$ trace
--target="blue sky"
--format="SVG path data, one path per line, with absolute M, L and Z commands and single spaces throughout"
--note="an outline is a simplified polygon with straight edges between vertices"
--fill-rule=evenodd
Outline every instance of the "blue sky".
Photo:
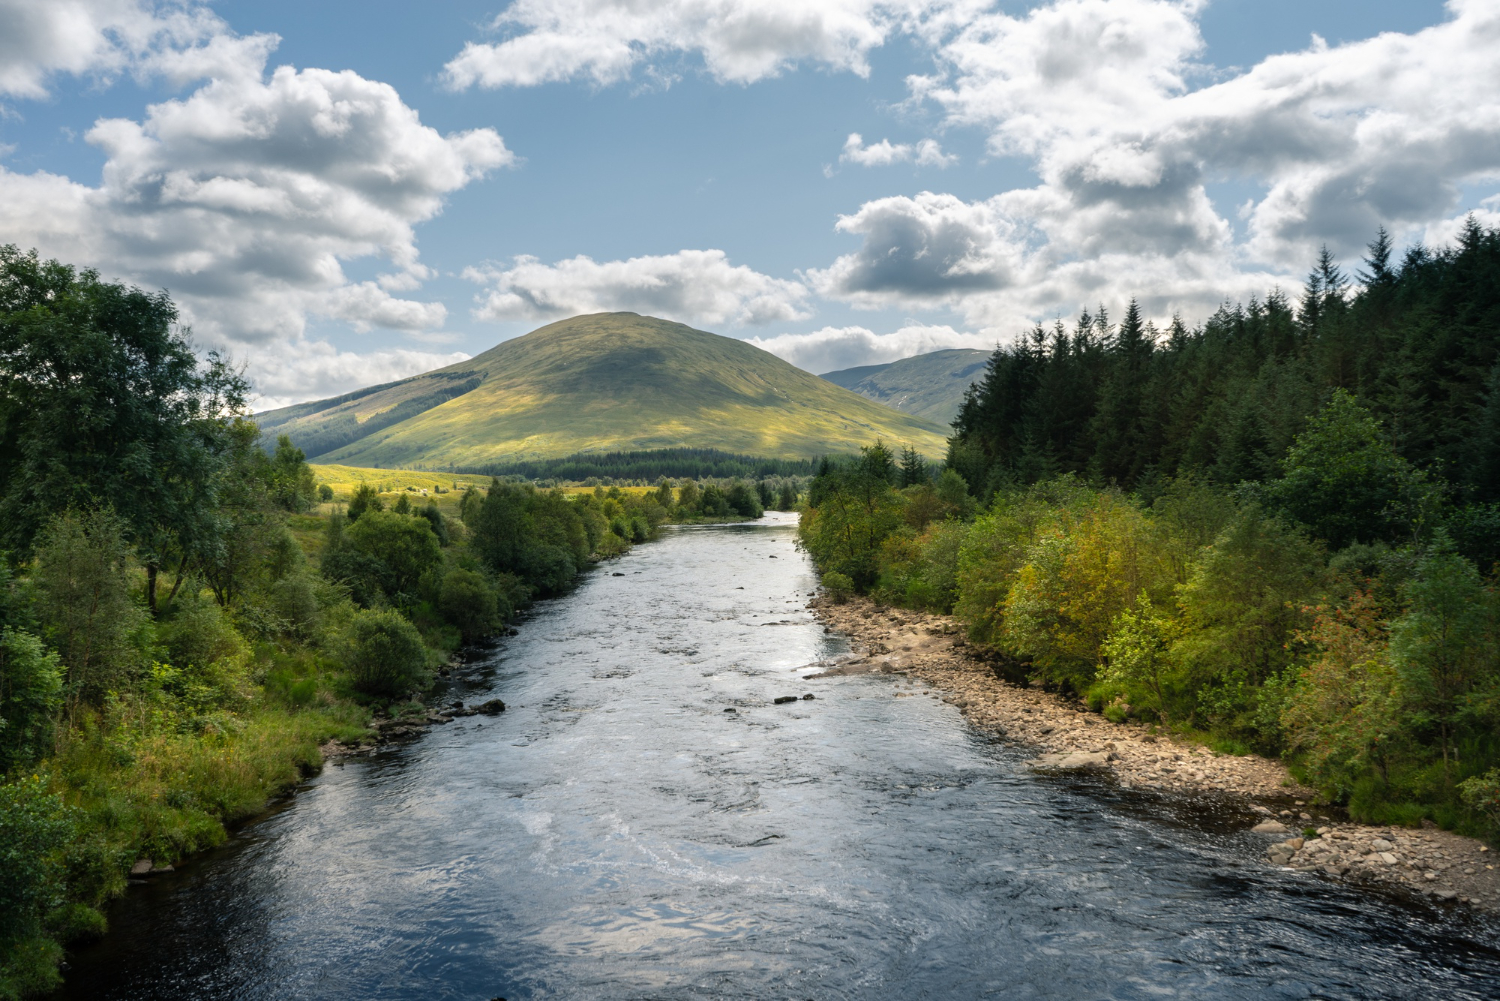
M 1323 242 L 1351 264 L 1381 223 L 1404 241 L 1443 242 L 1467 211 L 1500 223 L 1500 2 L 1062 0 L 1034 5 L 967 0 L 666 0 L 641 7 L 618 0 L 520 0 L 514 4 L 240 0 L 0 0 L 0 238 L 175 294 L 199 341 L 245 361 L 266 405 L 323 396 L 432 367 L 575 312 L 626 307 L 753 340 L 814 372 L 954 345 L 982 346 L 1098 301 L 1117 309 L 1136 294 L 1152 316 L 1200 318 L 1218 302 L 1296 283 Z

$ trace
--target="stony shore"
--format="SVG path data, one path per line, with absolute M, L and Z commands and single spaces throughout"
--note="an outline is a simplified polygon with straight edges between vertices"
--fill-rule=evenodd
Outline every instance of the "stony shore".
M 1235 795 L 1262 819 L 1253 829 L 1267 837 L 1266 863 L 1368 885 L 1398 886 L 1433 898 L 1500 911 L 1500 873 L 1494 868 L 1495 853 L 1476 840 L 1435 829 L 1391 829 L 1334 821 L 1314 802 L 1315 792 L 1298 784 L 1281 763 L 1253 755 L 1222 755 L 1133 723 L 1117 724 L 1054 694 L 1006 683 L 966 642 L 962 626 L 951 617 L 881 606 L 863 597 L 839 604 L 818 596 L 808 606 L 828 629 L 848 637 L 854 653 L 809 678 L 880 672 L 905 677 L 892 697 L 938 697 L 958 707 L 974 725 L 999 733 L 1005 740 L 1041 750 L 1031 767 L 1044 771 L 1092 770 L 1111 775 L 1123 788 L 1140 788 L 1178 796 Z M 1299 836 L 1312 827 L 1318 836 Z

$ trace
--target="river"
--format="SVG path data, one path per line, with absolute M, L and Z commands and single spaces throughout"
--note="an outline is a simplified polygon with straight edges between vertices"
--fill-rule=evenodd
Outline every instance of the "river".
M 1254 861 L 1260 842 L 1234 808 L 1169 803 L 1097 782 L 1036 777 L 1025 769 L 1025 752 L 995 744 L 935 697 L 893 699 L 894 679 L 874 675 L 803 682 L 797 670 L 844 650 L 803 608 L 816 583 L 785 514 L 747 525 L 680 527 L 592 574 L 571 596 L 539 605 L 513 636 L 454 685 L 454 697 L 505 699 L 504 715 L 461 718 L 411 743 L 324 770 L 293 799 L 218 849 L 130 893 L 112 909 L 110 935 L 73 956 L 63 999 L 371 999 L 688 998 L 825 999 L 1500 998 L 1500 951 L 1495 923 L 1268 868 Z M 808 693 L 817 698 L 773 706 L 772 697 Z

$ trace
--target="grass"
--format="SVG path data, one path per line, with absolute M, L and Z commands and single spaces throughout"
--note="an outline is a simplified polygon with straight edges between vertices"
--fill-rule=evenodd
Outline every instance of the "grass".
M 332 464 L 309 464 L 316 482 L 329 485 L 334 492 L 336 500 L 346 501 L 357 487 L 368 483 L 383 495 L 390 494 L 392 499 L 401 492 L 414 492 L 418 498 L 425 489 L 428 497 L 441 498 L 438 489 L 459 495 L 471 485 L 484 489 L 491 481 L 491 477 L 483 475 L 440 473 L 400 469 L 392 469 Z
M 910 445 L 933 459 L 945 453 L 945 428 L 871 401 L 795 367 L 747 343 L 649 317 L 618 313 L 571 318 L 506 342 L 470 360 L 360 396 L 265 413 L 257 417 L 266 434 L 286 433 L 306 449 L 323 440 L 348 442 L 321 455 L 327 462 L 402 468 L 474 467 L 525 460 L 559 458 L 580 452 L 677 448 L 712 448 L 745 455 L 802 459 L 853 451 L 880 438 L 897 446 Z M 460 395 L 441 400 L 426 385 L 449 384 L 464 374 L 483 378 Z M 382 415 L 405 414 L 417 399 L 433 404 L 387 426 Z M 371 428 L 371 432 L 348 441 L 349 428 Z M 457 479 L 450 474 L 435 474 L 434 482 Z M 344 429 L 331 437 L 329 427 Z

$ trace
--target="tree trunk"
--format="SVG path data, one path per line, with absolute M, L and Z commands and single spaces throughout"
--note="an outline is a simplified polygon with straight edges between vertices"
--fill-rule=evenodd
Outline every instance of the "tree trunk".
M 156 596 L 157 582 L 159 567 L 154 559 L 146 565 L 146 592 L 148 608 L 153 619 L 158 618 L 158 612 Z
M 185 555 L 176 574 L 176 578 L 166 600 L 170 604 L 174 599 L 184 579 L 186 570 L 188 568 L 189 558 Z

